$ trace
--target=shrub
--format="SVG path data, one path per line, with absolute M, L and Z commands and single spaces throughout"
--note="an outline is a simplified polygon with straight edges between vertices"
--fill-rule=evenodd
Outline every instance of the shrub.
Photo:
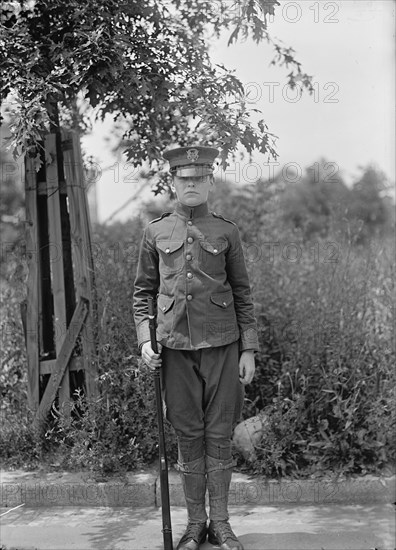
M 300 261 L 291 261 L 279 252 L 271 263 L 256 262 L 251 268 L 257 303 L 266 305 L 265 316 L 267 325 L 272 326 L 272 338 L 278 342 L 281 356 L 277 371 L 264 353 L 258 356 L 258 370 L 261 386 L 267 387 L 262 400 L 264 406 L 262 412 L 269 417 L 271 428 L 263 437 L 253 469 L 271 475 L 311 475 L 326 472 L 359 473 L 377 470 L 395 461 L 395 450 L 392 436 L 396 427 L 393 402 L 395 382 L 395 353 L 391 346 L 394 309 L 391 298 L 392 280 L 391 243 L 375 241 L 364 247 L 357 247 L 353 241 L 338 233 L 327 239 L 318 238 L 315 242 L 305 241 L 295 233 L 277 237 L 282 250 L 287 243 L 293 243 L 292 249 L 301 251 Z M 311 250 L 319 252 L 317 257 L 310 255 Z M 328 249 L 338 254 L 329 256 Z
M 2 395 L 2 422 L 0 434 L 0 454 L 9 466 L 37 467 L 42 461 L 55 461 L 59 465 L 70 469 L 85 468 L 98 475 L 136 469 L 142 465 L 151 463 L 157 456 L 157 427 L 155 398 L 151 373 L 138 362 L 136 336 L 132 314 L 132 302 L 133 286 L 142 231 L 142 222 L 138 218 L 129 224 L 116 224 L 110 227 L 99 226 L 93 237 L 93 253 L 96 272 L 96 288 L 98 299 L 98 316 L 100 325 L 98 354 L 99 364 L 99 399 L 90 402 L 81 391 L 75 394 L 70 423 L 66 422 L 53 405 L 46 428 L 42 434 L 33 434 L 31 428 L 33 416 L 28 409 L 27 398 L 27 377 L 25 347 L 19 309 L 19 303 L 24 296 L 12 289 L 2 294 L 2 369 L 0 377 L 0 388 Z M 169 456 L 175 458 L 176 448 L 172 431 L 167 424 Z
M 21 265 L 14 256 L 9 263 L 6 270 L 4 265 L 3 273 L 7 274 L 8 280 L 3 281 L 2 290 L 0 294 L 0 303 L 1 319 L 0 323 L 1 339 L 0 358 L 1 362 L 0 379 L 0 393 L 1 397 L 0 410 L 1 419 L 0 424 L 0 456 L 10 465 L 37 464 L 42 454 L 41 443 L 37 441 L 30 428 L 32 417 L 28 409 L 27 388 L 26 356 L 22 325 L 20 319 L 20 303 L 24 297 L 22 289 L 22 278 L 16 279 L 15 274 L 23 270 Z
M 278 195 L 266 187 L 262 192 L 246 189 L 237 197 L 239 217 L 258 320 L 261 348 L 257 356 L 257 371 L 253 383 L 246 388 L 245 419 L 259 412 L 268 416 L 269 426 L 257 451 L 257 461 L 243 466 L 269 476 L 311 476 L 332 472 L 348 474 L 377 471 L 394 460 L 395 452 L 392 436 L 395 428 L 394 389 L 396 380 L 394 371 L 395 353 L 390 343 L 394 309 L 391 299 L 393 281 L 391 244 L 385 240 L 359 240 L 359 224 L 351 223 L 343 232 L 329 222 L 326 235 L 309 240 L 306 232 L 281 222 Z M 2 367 L 0 378 L 2 424 L 0 432 L 0 453 L 9 465 L 34 465 L 57 454 L 57 464 L 71 469 L 84 467 L 99 476 L 114 472 L 125 472 L 153 462 L 158 455 L 155 399 L 150 372 L 139 362 L 132 312 L 133 286 L 143 225 L 139 218 L 128 223 L 97 227 L 93 239 L 99 323 L 99 398 L 90 404 L 81 391 L 76 393 L 70 424 L 66 423 L 53 406 L 52 419 L 40 439 L 30 431 L 31 416 L 27 408 L 26 361 L 22 328 L 19 319 L 19 304 L 23 296 L 23 280 L 15 284 L 16 265 L 10 272 L 8 289 L 2 295 Z M 168 451 L 171 463 L 176 460 L 176 441 L 172 429 L 166 423 Z

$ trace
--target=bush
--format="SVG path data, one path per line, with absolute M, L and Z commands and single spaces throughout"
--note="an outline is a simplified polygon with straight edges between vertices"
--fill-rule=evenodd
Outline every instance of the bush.
M 278 195 L 268 188 L 238 191 L 236 198 L 230 193 L 226 195 L 238 216 L 216 207 L 216 211 L 238 220 L 243 238 L 259 326 L 261 345 L 254 382 L 246 388 L 245 419 L 257 413 L 268 415 L 269 427 L 260 444 L 255 462 L 240 465 L 269 476 L 313 476 L 332 472 L 348 474 L 378 471 L 396 458 L 392 436 L 395 428 L 394 389 L 396 380 L 394 371 L 395 353 L 390 343 L 393 309 L 391 294 L 394 277 L 392 270 L 392 245 L 385 239 L 359 240 L 360 224 L 352 222 L 342 231 L 328 223 L 325 235 L 311 234 L 282 221 Z M 57 467 L 86 468 L 98 476 L 135 469 L 153 463 L 158 455 L 155 400 L 151 375 L 137 356 L 136 337 L 132 314 L 133 286 L 143 225 L 138 218 L 126 224 L 98 227 L 93 238 L 100 333 L 99 348 L 99 398 L 90 404 L 81 392 L 76 394 L 70 425 L 64 422 L 55 407 L 45 433 L 38 439 L 30 430 L 31 417 L 27 405 L 26 361 L 22 328 L 19 319 L 19 303 L 23 297 L 22 284 L 15 290 L 15 267 L 10 271 L 8 289 L 2 295 L 1 308 L 3 315 L 0 385 L 3 420 L 0 433 L 0 454 L 9 465 L 36 465 L 55 456 Z M 166 423 L 168 451 L 171 463 L 176 460 L 176 440 L 172 429 Z
M 0 358 L 1 362 L 0 379 L 0 393 L 1 397 L 0 412 L 1 417 L 0 428 L 0 456 L 11 466 L 25 464 L 37 464 L 41 455 L 41 446 L 30 429 L 32 417 L 28 409 L 26 359 L 25 346 L 22 327 L 20 320 L 20 302 L 24 297 L 19 284 L 14 278 L 13 284 L 3 284 L 0 299 L 1 323 L 0 321 L 1 341 Z M 14 259 L 8 264 L 8 272 L 11 279 L 20 266 Z
M 135 330 L 132 314 L 132 302 L 133 286 L 142 231 L 142 223 L 138 219 L 128 224 L 117 224 L 110 227 L 99 227 L 93 237 L 93 253 L 96 272 L 96 287 L 98 299 L 99 335 L 99 399 L 89 402 L 82 392 L 75 393 L 70 423 L 65 422 L 54 404 L 51 410 L 45 432 L 33 435 L 31 428 L 33 414 L 28 410 L 27 397 L 27 377 L 25 347 L 19 309 L 19 303 L 24 296 L 14 290 L 2 293 L 2 371 L 0 377 L 0 388 L 2 395 L 2 423 L 0 433 L 0 454 L 9 466 L 22 466 L 34 468 L 44 461 L 69 469 L 84 468 L 99 476 L 111 472 L 122 472 L 135 469 L 145 464 L 150 464 L 157 456 L 157 427 L 155 397 L 151 372 L 139 363 Z M 167 423 L 167 439 L 170 460 L 176 459 L 176 444 L 171 428 Z M 10 269 L 9 280 L 14 270 Z
M 336 232 L 327 239 L 318 238 L 315 242 L 305 241 L 294 232 L 278 238 L 280 250 L 298 250 L 302 257 L 296 262 L 279 252 L 270 263 L 257 262 L 250 266 L 257 302 L 265 305 L 265 325 L 260 325 L 264 336 L 272 325 L 271 336 L 279 345 L 280 358 L 278 371 L 265 353 L 258 356 L 259 385 L 267 388 L 262 399 L 262 413 L 268 416 L 271 428 L 263 437 L 253 469 L 268 475 L 316 475 L 331 472 L 350 474 L 377 470 L 393 462 L 395 458 L 393 434 L 396 428 L 394 403 L 395 371 L 395 352 L 392 346 L 393 307 L 391 295 L 392 281 L 392 243 L 375 241 L 364 247 L 357 247 L 352 240 Z

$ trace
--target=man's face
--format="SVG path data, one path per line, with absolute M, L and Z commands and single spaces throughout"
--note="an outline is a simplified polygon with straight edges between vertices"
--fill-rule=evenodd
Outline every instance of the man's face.
M 209 192 L 213 185 L 213 175 L 198 176 L 180 177 L 175 175 L 173 178 L 173 184 L 172 189 L 176 194 L 178 201 L 184 205 L 194 207 L 207 201 Z

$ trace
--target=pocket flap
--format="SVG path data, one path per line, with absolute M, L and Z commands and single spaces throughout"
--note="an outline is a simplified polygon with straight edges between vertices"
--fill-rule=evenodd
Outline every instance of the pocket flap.
M 228 246 L 228 242 L 226 240 L 216 241 L 211 242 L 207 240 L 202 240 L 204 241 L 200 241 L 200 245 L 205 251 L 209 252 L 214 255 L 218 255 L 226 250 Z
M 183 241 L 156 241 L 156 246 L 163 252 L 167 254 L 171 254 L 179 249 L 180 249 L 183 244 Z
M 224 292 L 212 294 L 210 298 L 213 303 L 223 308 L 227 308 L 233 301 L 233 296 L 232 291 L 226 291 L 228 292 Z
M 158 295 L 157 307 L 164 313 L 166 313 L 172 306 L 174 302 L 174 297 L 161 294 Z

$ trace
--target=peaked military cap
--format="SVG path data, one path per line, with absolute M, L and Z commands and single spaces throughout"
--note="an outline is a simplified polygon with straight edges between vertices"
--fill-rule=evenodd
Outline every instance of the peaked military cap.
M 169 161 L 171 173 L 180 177 L 201 176 L 211 174 L 213 173 L 213 163 L 219 152 L 216 148 L 204 146 L 192 146 L 190 147 L 182 147 L 169 150 L 163 153 L 163 157 Z

